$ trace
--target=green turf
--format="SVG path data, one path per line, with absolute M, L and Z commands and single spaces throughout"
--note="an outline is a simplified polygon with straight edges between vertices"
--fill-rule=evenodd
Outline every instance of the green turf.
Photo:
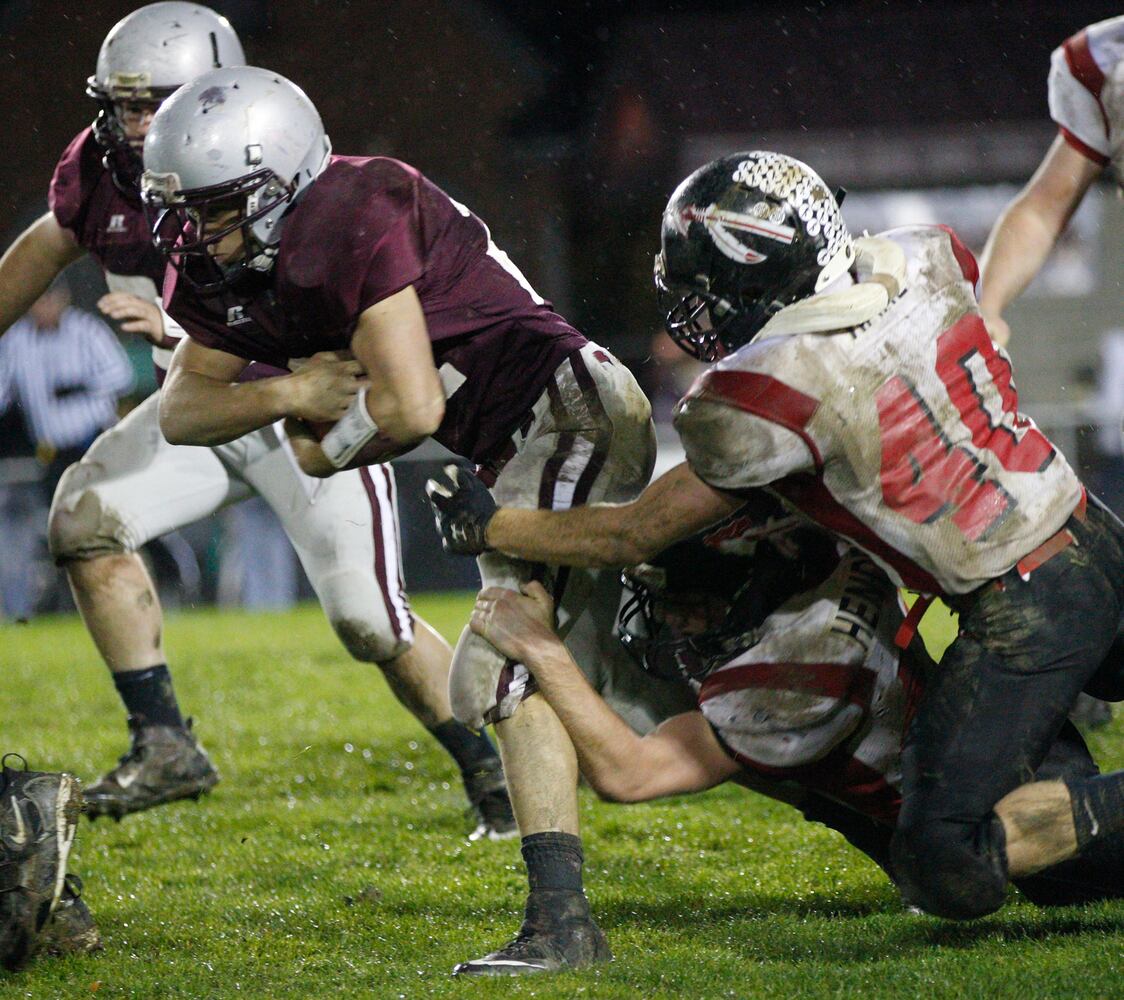
M 686 997 L 1121 997 L 1124 993 L 1124 904 L 1043 911 L 1015 899 L 1001 914 L 966 926 L 906 915 L 880 872 L 830 832 L 801 822 L 792 810 L 729 787 L 694 798 L 633 807 L 603 805 L 582 791 L 589 892 L 617 956 L 612 966 L 583 974 L 493 982 L 452 980 L 450 967 L 505 942 L 518 926 L 525 882 L 516 844 L 470 844 L 455 770 L 418 725 L 393 702 L 376 671 L 348 661 L 314 607 L 282 615 L 201 612 L 171 617 L 166 638 L 180 697 L 225 777 L 209 799 L 81 827 L 74 860 L 107 943 L 100 957 L 39 962 L 23 974 L 0 978 L 0 997 L 333 997 L 589 997 L 593 998 Z M 110 765 L 125 746 L 122 711 L 80 623 L 71 618 L 0 627 L 3 749 L 20 749 L 36 769 L 68 768 L 89 781 Z M 418 610 L 452 636 L 468 611 L 465 596 L 417 599 Z M 1124 721 L 1093 739 L 1102 763 L 1124 765 Z

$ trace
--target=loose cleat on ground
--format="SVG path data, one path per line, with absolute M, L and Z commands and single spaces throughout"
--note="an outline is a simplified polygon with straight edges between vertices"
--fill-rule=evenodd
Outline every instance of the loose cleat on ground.
M 76 875 L 68 874 L 58 903 L 40 934 L 38 953 L 55 956 L 72 954 L 89 954 L 103 949 L 102 939 L 89 910 L 81 897 L 82 882 Z
M 453 971 L 453 975 L 510 976 L 575 969 L 613 960 L 606 937 L 591 917 L 588 901 L 582 892 L 553 890 L 536 890 L 529 895 L 523 924 L 515 939 L 504 947 L 479 959 L 458 964 Z
M 93 819 L 104 814 L 117 818 L 180 799 L 198 798 L 216 785 L 221 778 L 202 746 L 191 732 L 191 719 L 184 728 L 164 725 L 138 725 L 131 717 L 129 721 L 131 744 L 129 751 L 120 758 L 118 766 L 86 790 L 86 812 Z
M 0 938 L 0 964 L 13 971 L 22 967 L 32 956 L 42 930 L 63 893 L 66 865 L 82 806 L 82 796 L 77 779 L 68 774 L 37 772 L 26 770 L 26 761 L 14 754 L 7 754 L 0 762 Z M 23 770 L 7 767 L 9 757 L 16 757 L 25 764 Z
M 472 841 L 486 839 L 494 841 L 506 840 L 518 835 L 518 829 L 509 798 L 501 762 L 497 756 L 483 762 L 475 771 L 464 774 L 463 778 L 472 816 L 476 826 L 468 838 Z

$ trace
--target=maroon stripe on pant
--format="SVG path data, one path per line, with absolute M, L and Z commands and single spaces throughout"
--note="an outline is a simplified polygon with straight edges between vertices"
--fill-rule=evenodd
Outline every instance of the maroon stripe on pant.
M 570 363 L 592 421 L 594 450 L 575 487 L 572 506 L 579 506 L 586 503 L 593 486 L 607 459 L 612 437 L 612 424 L 601 401 L 596 384 L 580 352 L 575 352 L 570 357 Z
M 359 470 L 360 478 L 366 492 L 372 513 L 372 530 L 374 546 L 374 571 L 392 629 L 397 639 L 401 640 L 407 637 L 400 625 L 390 590 L 387 573 L 386 558 L 382 536 L 382 522 L 383 514 L 381 504 L 368 467 L 364 467 Z

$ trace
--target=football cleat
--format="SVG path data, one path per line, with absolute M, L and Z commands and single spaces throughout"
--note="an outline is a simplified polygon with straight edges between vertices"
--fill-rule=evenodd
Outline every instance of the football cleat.
M 68 874 L 59 900 L 54 911 L 41 932 L 38 949 L 40 953 L 55 956 L 74 954 L 89 954 L 103 949 L 102 940 L 89 909 L 81 897 L 82 882 L 76 875 Z
M 482 763 L 478 769 L 464 774 L 463 778 L 472 816 L 477 824 L 469 837 L 470 841 L 483 840 L 500 841 L 516 837 L 519 832 L 508 794 L 501 762 L 498 757 L 492 757 Z
M 535 890 L 528 897 L 524 921 L 516 938 L 504 947 L 479 959 L 458 964 L 453 971 L 453 975 L 510 976 L 577 969 L 612 960 L 611 950 L 604 934 L 592 919 L 588 901 L 582 892 L 567 890 Z
M 34 952 L 39 935 L 63 893 L 66 865 L 82 806 L 82 796 L 77 779 L 68 774 L 36 772 L 26 769 L 26 761 L 13 753 L 0 759 L 0 936 L 0 964 L 12 972 L 22 967 Z M 24 762 L 24 769 L 20 770 L 7 766 L 9 756 Z
M 180 799 L 197 798 L 215 786 L 221 778 L 207 754 L 191 731 L 192 719 L 183 728 L 165 725 L 138 725 L 131 716 L 129 722 L 131 745 L 129 751 L 120 758 L 118 766 L 86 790 L 86 810 L 92 819 L 102 815 L 117 818 Z

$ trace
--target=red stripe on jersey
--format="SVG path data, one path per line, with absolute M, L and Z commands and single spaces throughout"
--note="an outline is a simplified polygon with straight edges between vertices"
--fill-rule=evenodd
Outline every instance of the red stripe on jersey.
M 888 781 L 885 776 L 851 755 L 844 747 L 839 747 L 820 761 L 799 767 L 775 767 L 763 764 L 735 751 L 734 756 L 746 769 L 770 777 L 796 782 L 802 786 L 822 793 L 877 821 L 895 826 L 901 804 L 901 794 Z
M 947 233 L 951 242 L 952 250 L 964 277 L 974 288 L 978 283 L 980 274 L 978 264 L 974 256 L 949 226 L 941 224 L 937 227 Z
M 805 428 L 819 406 L 819 401 L 766 374 L 734 370 L 709 370 L 698 378 L 685 398 L 700 397 L 729 405 L 782 426 L 800 436 L 812 455 L 817 471 L 822 469 L 822 458 L 818 448 Z
M 904 586 L 928 594 L 940 595 L 943 591 L 936 579 L 920 566 L 882 539 L 838 502 L 818 477 L 802 473 L 791 475 L 770 484 L 769 488 L 783 497 L 826 529 L 849 538 L 858 546 L 894 570 Z
M 758 689 L 802 692 L 834 699 L 846 699 L 850 702 L 868 708 L 876 677 L 874 672 L 862 666 L 834 663 L 783 663 L 761 662 L 726 668 L 711 674 L 701 685 L 698 695 L 699 703 L 736 691 Z
M 1089 45 L 1087 31 L 1083 30 L 1063 42 L 1063 50 L 1067 64 L 1074 78 L 1096 99 L 1104 123 L 1106 139 L 1109 134 L 1109 121 L 1101 97 L 1106 78 L 1092 55 Z
M 1078 152 L 1099 166 L 1103 167 L 1108 165 L 1110 158 L 1089 146 L 1063 126 L 1059 126 L 1059 132 L 1066 143 Z

